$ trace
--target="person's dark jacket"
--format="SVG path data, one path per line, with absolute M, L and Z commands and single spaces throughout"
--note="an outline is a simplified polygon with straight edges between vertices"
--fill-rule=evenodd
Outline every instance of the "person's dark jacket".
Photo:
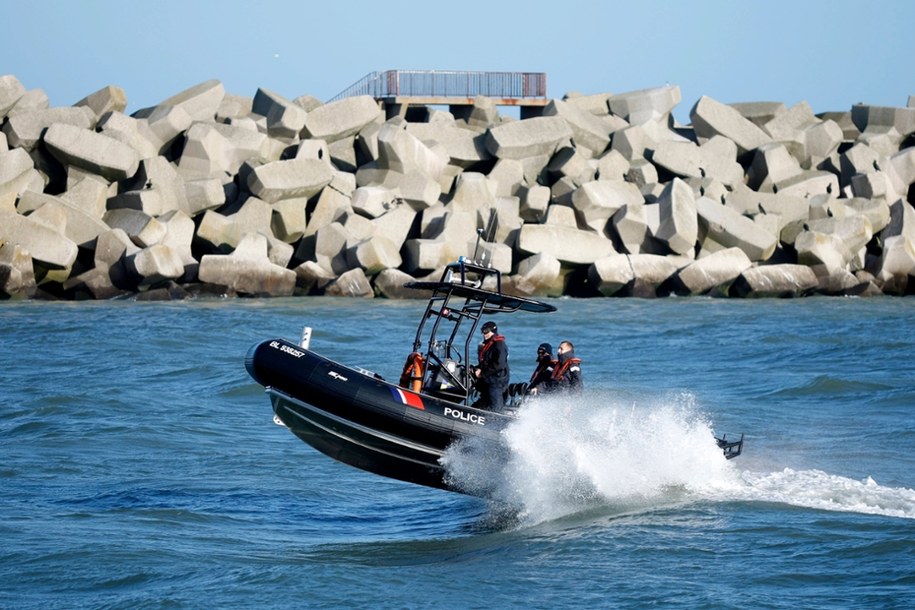
M 552 375 L 557 362 L 550 353 L 545 353 L 537 359 L 537 365 L 531 376 L 529 384 L 528 391 L 535 389 L 539 391 L 547 391 L 553 383 L 552 379 Z
M 507 387 L 509 383 L 508 347 L 503 335 L 494 335 L 481 345 L 479 353 L 480 380 L 492 387 Z
M 581 359 L 575 357 L 574 352 L 570 350 L 559 355 L 559 358 L 552 374 L 552 379 L 555 389 L 576 393 L 582 391 L 583 385 L 581 370 Z

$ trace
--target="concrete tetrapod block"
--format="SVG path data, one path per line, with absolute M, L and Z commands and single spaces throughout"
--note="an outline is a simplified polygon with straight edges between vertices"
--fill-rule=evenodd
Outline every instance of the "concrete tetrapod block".
M 268 259 L 268 240 L 263 234 L 249 233 L 243 237 L 235 251 L 228 255 L 206 255 L 201 258 L 198 276 L 201 282 L 225 287 L 233 293 L 272 296 L 289 296 L 294 293 L 296 282 L 296 272 L 274 264 Z
M 236 163 L 237 151 L 231 143 L 214 125 L 203 123 L 194 123 L 185 134 L 185 144 L 180 158 L 177 165 L 178 172 L 185 180 L 215 178 L 213 177 L 225 178 L 236 173 L 241 163 Z
M 704 257 L 689 264 L 678 272 L 676 292 L 683 292 L 690 295 L 696 295 L 712 293 L 726 296 L 731 283 L 745 271 L 751 267 L 752 263 L 744 252 L 738 248 L 727 248 Z
M 501 124 L 490 129 L 487 133 L 486 146 L 488 151 L 497 158 L 516 159 L 523 160 L 527 158 L 541 156 L 551 156 L 559 145 L 572 137 L 572 130 L 564 119 L 558 116 L 537 117 Z
M 15 148 L 8 151 L 0 152 L 0 211 L 14 212 L 16 200 L 25 190 L 31 179 L 33 168 L 33 162 L 30 156 L 24 149 Z
M 905 236 L 897 235 L 887 238 L 884 242 L 880 260 L 880 269 L 877 277 L 883 287 L 883 291 L 888 294 L 905 294 L 911 291 L 911 285 L 915 276 L 915 246 L 912 241 Z
M 835 121 L 825 120 L 806 129 L 804 135 L 806 156 L 805 167 L 815 167 L 820 162 L 838 151 L 839 146 L 843 143 L 844 136 L 842 129 Z
M 196 217 L 202 212 L 212 210 L 221 206 L 226 203 L 226 190 L 220 179 L 189 180 L 184 182 L 184 196 L 185 206 L 180 205 L 182 201 L 179 195 L 177 200 L 179 204 L 178 208 L 192 217 Z
M 269 203 L 274 203 L 283 199 L 304 197 L 309 198 L 317 194 L 333 180 L 334 172 L 325 162 L 315 159 L 297 159 L 275 161 L 255 168 L 248 177 L 247 186 L 253 194 Z
M 165 213 L 171 210 L 180 210 L 191 216 L 202 210 L 207 209 L 207 205 L 199 205 L 199 201 L 193 208 L 188 202 L 188 187 L 186 181 L 181 177 L 173 164 L 163 157 L 159 156 L 149 158 L 144 158 L 140 163 L 139 168 L 129 186 L 130 190 L 143 190 L 152 189 L 157 193 L 161 201 L 160 209 Z M 224 195 L 219 203 L 208 202 L 210 208 L 224 203 Z M 219 193 L 222 196 L 222 189 L 220 184 Z
M 495 124 L 499 123 L 499 116 L 498 109 L 493 100 L 487 97 L 481 96 L 476 96 L 471 106 L 461 105 L 451 105 L 450 109 L 455 119 L 459 120 L 465 123 L 468 130 L 478 131 L 482 133 Z
M 764 261 L 769 259 L 773 254 L 778 243 L 777 235 L 766 231 L 763 227 L 744 216 L 722 204 L 706 197 L 700 197 L 696 203 L 696 209 L 702 231 L 715 241 L 725 247 L 736 247 L 743 251 L 751 261 Z
M 513 197 L 524 182 L 524 166 L 516 159 L 499 159 L 493 167 L 486 177 L 494 186 L 496 197 Z
M 139 210 L 151 216 L 159 216 L 167 211 L 163 206 L 163 201 L 158 189 L 152 188 L 148 189 L 128 191 L 121 193 L 114 197 L 108 200 L 107 205 L 108 209 L 116 209 L 125 208 Z
M 225 90 L 223 84 L 218 80 L 212 79 L 193 86 L 170 97 L 157 104 L 157 107 L 172 107 L 179 108 L 195 121 L 213 121 L 220 106 L 225 96 Z
M 126 209 L 116 209 L 107 211 L 102 220 L 112 229 L 118 228 L 123 229 L 130 238 L 132 242 L 141 247 L 147 247 L 159 242 L 164 236 L 166 232 L 166 227 L 156 219 L 138 210 Z
M 107 267 L 113 266 L 127 256 L 131 256 L 141 249 L 133 243 L 130 238 L 124 230 L 120 228 L 115 228 L 107 231 L 99 235 L 96 245 L 94 256 L 94 262 L 97 267 L 103 265 Z
M 52 125 L 59 123 L 87 130 L 93 129 L 97 121 L 93 111 L 86 107 L 58 107 L 18 113 L 9 117 L 3 125 L 3 132 L 7 135 L 8 145 L 12 148 L 21 148 L 31 152 L 42 138 L 42 134 Z
M 739 112 L 743 117 L 749 120 L 759 127 L 761 127 L 774 118 L 788 111 L 785 104 L 781 102 L 738 102 L 729 104 L 733 108 Z
M 628 262 L 632 269 L 634 278 L 631 287 L 626 287 L 624 291 L 626 295 L 644 298 L 652 298 L 658 295 L 658 290 L 674 276 L 681 267 L 692 262 L 684 257 L 666 256 L 644 253 L 628 255 Z
M 336 296 L 366 298 L 370 298 L 374 297 L 374 291 L 370 282 L 361 268 L 356 268 L 345 272 L 327 286 L 324 293 L 329 296 Z
M 459 253 L 455 252 L 456 248 L 450 245 L 447 241 L 437 238 L 432 239 L 426 238 L 419 239 L 407 239 L 402 250 L 403 256 L 402 269 L 411 274 L 438 269 L 453 261 L 460 255 L 468 256 L 469 252 L 463 251 Z
M 485 135 L 457 126 L 453 121 L 449 124 L 415 123 L 408 123 L 405 128 L 407 132 L 427 145 L 431 142 L 439 142 L 448 156 L 448 163 L 458 168 L 465 169 L 485 161 L 492 160 L 492 156 L 485 147 Z
M 679 178 L 675 178 L 664 189 L 659 199 L 660 225 L 655 237 L 668 245 L 671 251 L 677 254 L 689 255 L 693 253 L 698 235 L 698 221 L 695 198 L 692 189 Z
M 606 116 L 610 112 L 607 101 L 613 94 L 609 92 L 585 95 L 579 92 L 567 92 L 563 97 L 563 101 L 580 109 L 588 112 L 597 116 Z
M 818 282 L 816 275 L 810 267 L 794 264 L 777 264 L 748 268 L 735 281 L 730 290 L 731 294 L 743 298 L 799 297 L 808 294 L 817 288 Z
M 282 138 L 288 140 L 298 140 L 305 125 L 308 113 L 305 109 L 284 97 L 278 94 L 263 88 L 258 88 L 253 101 L 252 111 L 257 114 L 266 117 L 268 133 L 271 137 Z
M 448 161 L 447 152 L 441 147 L 435 147 L 429 146 L 408 132 L 399 125 L 391 123 L 384 123 L 377 135 L 378 155 L 378 169 L 396 171 L 401 174 L 408 174 L 414 171 L 421 171 L 432 179 L 437 181 L 441 178 Z
M 428 295 L 423 291 L 405 287 L 404 284 L 414 281 L 413 277 L 406 273 L 397 269 L 385 269 L 378 274 L 373 280 L 375 291 L 381 296 L 392 299 L 417 299 L 424 298 Z
M 250 160 L 262 159 L 267 161 L 278 160 L 280 156 L 272 157 L 273 141 L 267 135 L 259 132 L 253 122 L 248 126 L 240 121 L 230 124 L 216 123 L 210 125 L 230 143 L 234 152 L 234 157 L 230 165 L 230 173 L 235 174 L 243 163 Z
M 611 145 L 611 150 L 615 151 L 631 162 L 645 157 L 646 150 L 656 150 L 660 141 L 643 125 L 635 125 L 621 130 L 615 133 Z
M 484 175 L 477 172 L 464 172 L 458 178 L 455 186 L 454 193 L 447 207 L 451 210 L 469 213 L 475 216 L 482 210 L 490 209 L 496 205 L 497 197 L 497 186 Z
M 642 251 L 643 246 L 650 234 L 645 206 L 641 203 L 624 205 L 615 213 L 611 219 L 612 228 L 619 245 L 626 253 L 637 254 Z
M 906 193 L 908 189 L 915 181 L 915 145 L 900 151 L 889 158 L 889 163 L 888 172 L 895 183 L 893 185 L 898 193 Z
M 37 287 L 34 274 L 32 257 L 23 247 L 17 244 L 6 244 L 0 241 L 0 297 L 7 298 L 31 298 L 35 293 Z
M 16 76 L 12 75 L 4 75 L 0 77 L 0 123 L 5 118 L 9 110 L 14 107 L 20 98 L 25 94 L 26 90 Z
M 127 259 L 128 268 L 137 274 L 139 281 L 140 290 L 180 278 L 186 271 L 180 255 L 173 248 L 160 243 L 143 249 Z
M 98 218 L 85 212 L 76 206 L 58 197 L 31 191 L 27 191 L 20 199 L 18 210 L 20 214 L 29 214 L 44 208 L 59 210 L 66 218 L 65 227 L 63 231 L 64 236 L 80 246 L 87 246 L 101 234 L 110 228 Z
M 286 243 L 293 243 L 302 237 L 307 227 L 306 214 L 308 198 L 303 197 L 282 200 L 272 205 L 273 213 L 271 223 L 271 229 L 276 237 Z
M 613 254 L 595 261 L 589 266 L 588 273 L 589 280 L 596 290 L 605 296 L 614 296 L 622 289 L 634 281 L 635 275 L 627 254 Z
M 382 109 L 372 96 L 365 95 L 345 98 L 320 106 L 307 113 L 304 123 L 304 135 L 313 139 L 323 139 L 329 143 L 355 135 L 370 123 L 383 121 Z
M 803 171 L 799 163 L 782 142 L 773 142 L 759 146 L 753 156 L 753 160 L 747 173 L 747 184 L 752 190 L 771 192 L 777 192 L 790 179 L 800 175 Z
M 563 146 L 551 157 L 546 169 L 546 173 L 550 181 L 554 181 L 565 178 L 577 186 L 595 179 L 596 170 L 590 159 L 582 154 L 581 149 L 569 146 Z
M 297 260 L 311 260 L 317 262 L 328 271 L 338 275 L 349 269 L 346 259 L 346 251 L 347 243 L 351 237 L 349 233 L 341 222 L 335 221 L 319 229 L 313 234 L 303 237 L 295 254 Z
M 158 139 L 149 129 L 148 122 L 143 119 L 137 119 L 112 110 L 101 117 L 98 124 L 98 130 L 101 134 L 112 138 L 126 144 L 135 150 L 141 160 L 156 158 L 159 154 L 161 144 Z
M 750 121 L 742 116 L 739 111 L 733 108 L 706 96 L 702 96 L 693 107 L 690 113 L 690 117 L 696 134 L 699 138 L 709 139 L 717 135 L 723 136 L 733 141 L 738 147 L 738 154 L 742 155 L 755 149 L 762 145 L 771 141 L 771 137 Z
M 182 107 L 168 106 L 156 106 L 149 115 L 141 117 L 145 120 L 147 137 L 153 144 L 161 155 L 173 144 L 177 138 L 189 129 L 193 122 L 192 118 Z
M 39 222 L 28 217 L 13 213 L 0 211 L 0 243 L 4 243 L 6 248 L 18 245 L 30 254 L 33 260 L 48 273 L 47 279 L 54 281 L 63 281 L 69 274 L 78 253 L 77 244 L 60 233 Z M 39 282 L 46 278 L 38 277 Z
M 91 130 L 60 123 L 55 123 L 48 128 L 43 137 L 44 144 L 55 158 L 65 165 L 71 165 L 103 177 L 110 181 L 117 181 L 132 177 L 139 167 L 139 157 L 133 148 L 117 140 Z
M 684 178 L 695 178 L 714 177 L 730 187 L 743 182 L 744 176 L 743 169 L 736 160 L 736 148 L 731 141 L 717 135 L 700 147 L 691 142 L 659 141 L 652 157 L 652 163 Z M 722 145 L 725 141 L 731 146 L 734 154 L 726 150 Z
M 852 264 L 855 258 L 871 240 L 874 232 L 869 220 L 863 216 L 849 216 L 841 218 L 827 218 L 810 220 L 807 225 L 808 229 L 815 232 L 832 235 L 836 237 L 842 245 L 840 251 L 843 255 L 846 265 Z
M 503 279 L 503 290 L 520 296 L 555 297 L 561 296 L 563 292 L 563 284 L 562 267 L 560 261 L 549 254 L 541 253 L 523 259 L 518 265 L 517 273 L 513 275 Z
M 123 113 L 127 105 L 127 99 L 125 91 L 121 88 L 113 85 L 109 85 L 85 97 L 72 105 L 75 106 L 85 106 L 90 108 L 95 114 L 99 118 L 109 112 L 116 112 Z
M 900 108 L 857 104 L 852 106 L 851 113 L 852 120 L 861 132 L 878 127 L 892 127 L 903 136 L 907 136 L 915 132 L 915 107 Z
M 797 252 L 798 262 L 812 268 L 820 279 L 846 271 L 848 261 L 848 251 L 840 237 L 834 234 L 805 230 L 798 235 L 794 242 L 794 246 Z
M 647 182 L 657 182 L 657 171 L 651 163 L 643 159 L 631 162 L 622 155 L 619 151 L 611 149 L 601 156 L 597 161 L 596 175 L 598 180 L 614 180 L 625 179 L 636 184 L 640 188 Z M 653 170 L 653 178 L 647 178 Z
M 820 194 L 831 194 L 838 195 L 840 191 L 837 177 L 833 173 L 826 171 L 805 171 L 793 177 L 787 179 L 778 185 L 778 193 L 785 195 L 794 195 L 807 198 Z
M 321 191 L 314 208 L 308 218 L 308 223 L 304 235 L 307 236 L 313 234 L 320 228 L 337 221 L 348 214 L 353 212 L 352 205 L 352 196 L 356 188 L 355 177 L 351 174 L 340 172 L 336 172 L 328 186 Z
M 381 186 L 362 186 L 356 188 L 353 192 L 351 202 L 352 210 L 368 218 L 377 218 L 384 214 L 397 198 L 397 196 L 391 189 Z
M 403 262 L 397 246 L 384 236 L 376 236 L 361 242 L 347 250 L 347 261 L 351 268 L 361 268 L 367 276 L 374 276 L 386 269 L 392 269 L 399 268 Z
M 543 110 L 543 117 L 557 116 L 564 119 L 572 133 L 572 138 L 575 143 L 576 148 L 583 147 L 589 150 L 589 157 L 599 155 L 608 147 L 610 140 L 605 123 L 592 114 L 562 100 L 552 99 Z
M 774 141 L 779 141 L 788 144 L 790 148 L 798 154 L 798 161 L 803 161 L 805 154 L 806 142 L 805 133 L 807 129 L 821 123 L 821 119 L 817 118 L 806 101 L 801 101 L 784 112 L 780 113 L 762 126 L 763 131 Z
M 682 96 L 678 85 L 646 89 L 610 96 L 607 102 L 610 112 L 626 120 L 630 125 L 637 125 L 660 119 L 665 119 L 682 99 Z
M 336 275 L 315 261 L 306 261 L 295 268 L 296 282 L 295 293 L 309 295 L 310 294 L 323 292 L 326 286 L 337 277 Z
M 604 233 L 609 219 L 623 207 L 640 205 L 644 202 L 644 198 L 636 185 L 622 180 L 599 180 L 585 183 L 572 194 L 572 206 L 576 210 L 578 220 L 600 234 Z
M 546 216 L 550 200 L 550 189 L 542 185 L 536 184 L 529 186 L 523 186 L 519 189 L 518 194 L 520 201 L 520 215 L 522 220 L 536 223 L 542 221 Z
M 541 225 L 531 224 L 524 224 L 521 228 L 518 239 L 518 250 L 528 254 L 536 254 L 545 253 L 564 263 L 585 265 L 590 264 L 599 259 L 615 253 L 612 242 L 604 236 L 588 231 L 583 231 L 569 226 L 545 224 Z
M 245 234 L 252 232 L 267 235 L 271 234 L 271 226 L 273 210 L 269 204 L 255 197 L 249 197 L 235 213 L 228 216 L 209 210 L 204 215 L 197 229 L 197 237 L 202 240 L 208 242 L 217 248 L 237 248 Z
M 8 116 L 11 118 L 19 114 L 49 109 L 50 105 L 48 96 L 43 89 L 36 88 L 27 90 L 25 92 L 8 112 Z
M 347 247 L 351 247 L 363 241 L 370 239 L 374 236 L 374 232 L 375 226 L 370 219 L 358 214 L 354 213 L 347 215 L 342 224 L 348 236 L 347 241 Z
M 395 205 L 389 209 L 382 215 L 375 218 L 371 221 L 374 226 L 374 235 L 384 237 L 394 244 L 399 252 L 408 237 L 412 226 L 416 217 L 417 212 L 407 205 L 399 204 L 401 205 Z
M 71 167 L 68 171 L 68 179 L 67 190 L 61 194 L 60 198 L 72 204 L 89 215 L 100 219 L 106 210 L 108 195 L 112 185 L 106 180 L 93 174 L 87 173 Z

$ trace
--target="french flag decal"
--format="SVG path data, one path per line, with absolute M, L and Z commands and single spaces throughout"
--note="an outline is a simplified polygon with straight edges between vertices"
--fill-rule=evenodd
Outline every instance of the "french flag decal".
M 394 399 L 402 404 L 408 405 L 417 409 L 424 410 L 424 405 L 420 396 L 414 393 L 405 391 L 397 387 L 389 386 Z

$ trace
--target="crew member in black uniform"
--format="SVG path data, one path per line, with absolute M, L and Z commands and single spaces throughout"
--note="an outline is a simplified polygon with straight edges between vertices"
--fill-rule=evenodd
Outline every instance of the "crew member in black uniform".
M 479 364 L 475 370 L 475 375 L 477 379 L 476 386 L 480 393 L 480 400 L 473 406 L 499 411 L 504 408 L 504 394 L 508 387 L 509 381 L 508 347 L 503 336 L 498 333 L 497 325 L 493 321 L 488 321 L 483 324 L 482 329 L 484 340 L 479 349 Z
M 552 354 L 552 346 L 548 343 L 542 343 L 538 348 L 537 354 L 536 367 L 531 376 L 528 389 L 528 394 L 535 395 L 545 393 L 550 390 L 553 382 L 552 375 L 556 362 Z
M 562 341 L 559 345 L 557 352 L 558 358 L 552 374 L 552 379 L 555 389 L 571 393 L 580 393 L 583 388 L 581 369 L 581 360 L 575 356 L 574 349 L 574 345 L 569 341 Z

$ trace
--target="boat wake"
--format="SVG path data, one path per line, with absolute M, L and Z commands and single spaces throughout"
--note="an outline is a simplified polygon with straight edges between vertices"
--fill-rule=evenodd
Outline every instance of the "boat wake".
M 870 478 L 862 482 L 813 470 L 758 473 L 740 470 L 738 460 L 727 461 L 715 443 L 712 425 L 696 406 L 692 396 L 685 394 L 654 404 L 621 404 L 597 393 L 574 397 L 546 397 L 524 405 L 517 420 L 504 431 L 502 452 L 464 444 L 450 448 L 443 459 L 451 484 L 472 494 L 488 497 L 497 505 L 512 506 L 519 521 L 529 525 L 557 519 L 598 508 L 621 514 L 661 508 L 699 501 L 718 502 L 775 502 L 809 508 L 915 518 L 915 490 L 880 486 Z

